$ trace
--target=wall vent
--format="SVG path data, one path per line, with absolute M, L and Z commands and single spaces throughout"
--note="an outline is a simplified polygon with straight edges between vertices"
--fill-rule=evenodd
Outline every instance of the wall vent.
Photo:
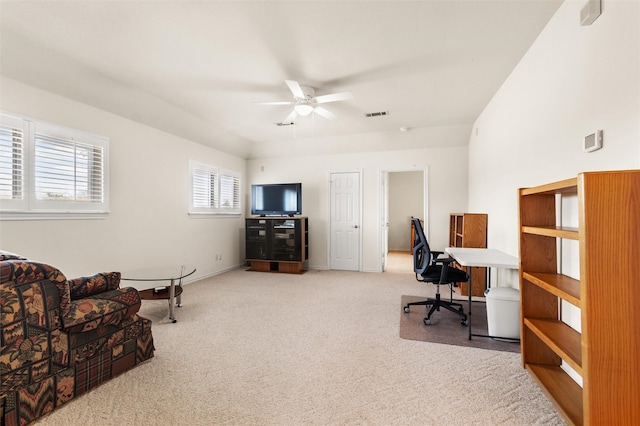
M 374 117 L 384 116 L 389 115 L 389 111 L 383 111 L 379 112 L 365 113 L 365 117 L 369 118 Z
M 288 126 L 295 125 L 295 123 L 293 122 L 283 123 L 285 122 L 280 122 L 278 123 L 274 123 L 278 126 Z

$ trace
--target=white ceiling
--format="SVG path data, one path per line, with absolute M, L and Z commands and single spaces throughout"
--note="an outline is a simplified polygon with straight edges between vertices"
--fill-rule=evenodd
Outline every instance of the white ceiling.
M 560 5 L 563 0 L 321 1 L 0 1 L 1 73 L 5 76 L 92 105 L 206 145 L 250 159 L 255 147 L 294 138 L 305 140 L 399 131 L 400 126 L 411 129 L 464 125 L 470 127 Z M 256 106 L 255 101 L 293 100 L 284 80 L 291 79 L 315 88 L 316 95 L 350 91 L 354 99 L 324 105 L 339 117 L 332 122 L 320 117 L 298 117 L 295 126 L 276 126 L 290 113 L 290 106 Z M 366 118 L 365 113 L 389 111 L 388 117 Z

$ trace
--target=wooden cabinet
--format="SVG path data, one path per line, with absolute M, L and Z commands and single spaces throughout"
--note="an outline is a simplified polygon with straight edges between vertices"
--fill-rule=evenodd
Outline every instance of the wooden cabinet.
M 246 259 L 251 265 L 251 270 L 258 271 L 273 271 L 293 273 L 301 273 L 304 269 L 304 264 L 308 257 L 308 218 L 304 217 L 286 218 L 260 218 L 246 218 Z
M 640 318 L 640 261 L 640 170 L 630 171 L 596 172 L 582 173 L 575 178 L 536 187 L 519 190 L 521 322 L 521 348 L 523 365 L 536 380 L 569 423 L 593 425 L 616 424 L 640 424 L 640 334 L 637 329 Z M 579 248 L 579 279 L 564 275 L 557 265 L 564 246 L 563 240 L 575 240 Z M 577 227 L 566 228 L 557 217 L 564 197 L 577 197 Z M 579 308 L 580 327 L 570 327 L 562 318 L 560 299 Z M 579 376 L 575 380 L 566 372 L 570 366 Z
M 487 248 L 487 214 L 469 213 L 451 213 L 450 218 L 449 241 L 449 247 L 482 248 Z M 472 273 L 472 296 L 484 296 L 486 281 L 486 268 L 474 267 Z M 468 295 L 468 283 L 459 283 L 462 295 Z M 455 266 L 464 269 L 458 265 Z

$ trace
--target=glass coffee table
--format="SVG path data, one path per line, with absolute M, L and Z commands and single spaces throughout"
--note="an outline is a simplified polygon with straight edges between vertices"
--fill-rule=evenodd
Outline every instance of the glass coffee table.
M 174 314 L 174 305 L 181 307 L 182 279 L 191 275 L 196 272 L 196 267 L 192 265 L 172 265 L 155 268 L 133 270 L 121 272 L 121 280 L 140 282 L 142 287 L 148 287 L 138 290 L 142 300 L 168 300 L 169 304 L 169 319 L 174 323 L 177 321 Z M 163 285 L 151 287 L 150 282 L 169 282 L 169 285 Z

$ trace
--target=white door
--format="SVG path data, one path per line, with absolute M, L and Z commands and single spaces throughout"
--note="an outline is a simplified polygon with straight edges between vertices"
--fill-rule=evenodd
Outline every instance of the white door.
M 330 173 L 330 269 L 358 271 L 360 262 L 360 172 L 346 172 L 342 173 Z

